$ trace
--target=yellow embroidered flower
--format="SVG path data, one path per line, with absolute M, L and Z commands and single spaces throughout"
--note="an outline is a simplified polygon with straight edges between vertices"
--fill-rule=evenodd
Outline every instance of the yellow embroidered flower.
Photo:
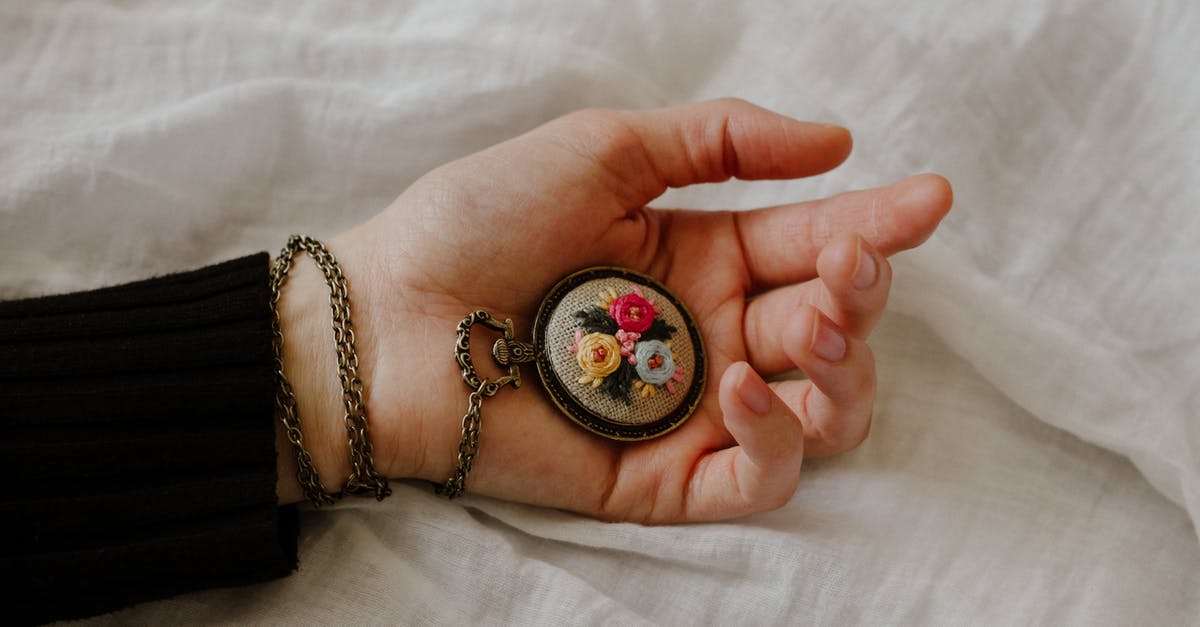
M 590 384 L 594 387 L 600 386 L 606 376 L 614 372 L 622 362 L 621 345 L 613 335 L 596 332 L 584 335 L 579 339 L 575 347 L 576 353 L 576 360 L 584 375 L 577 380 L 582 384 Z

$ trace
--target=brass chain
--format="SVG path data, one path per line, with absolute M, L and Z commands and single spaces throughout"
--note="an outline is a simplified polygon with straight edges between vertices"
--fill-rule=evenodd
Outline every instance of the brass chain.
M 481 422 L 481 411 L 482 403 L 488 383 L 485 379 L 476 390 L 470 393 L 468 397 L 468 409 L 462 420 L 462 433 L 458 449 L 456 467 L 453 475 L 442 485 L 437 487 L 436 493 L 451 498 L 459 496 L 465 492 L 465 483 L 478 451 Z
M 307 499 L 317 506 L 329 504 L 348 493 L 353 495 L 373 493 L 379 501 L 392 493 L 386 479 L 376 472 L 373 462 L 362 380 L 359 376 L 354 330 L 351 319 L 348 283 L 336 259 L 322 242 L 306 236 L 292 235 L 272 266 L 270 275 L 273 342 L 277 384 L 276 404 L 288 438 L 296 450 L 299 480 Z M 339 493 L 330 493 L 324 487 L 303 442 L 293 389 L 283 373 L 281 327 L 277 310 L 282 287 L 292 266 L 295 253 L 302 250 L 308 253 L 321 270 L 330 291 L 329 300 L 343 403 L 345 410 L 344 421 L 348 436 L 351 470 L 345 487 Z
M 292 259 L 290 254 L 280 256 L 273 261 L 270 274 L 272 326 L 276 387 L 275 404 L 288 439 L 292 445 L 297 459 L 297 478 L 307 499 L 316 506 L 331 504 L 336 500 L 324 487 L 314 466 L 311 457 L 303 443 L 303 437 L 296 408 L 296 400 L 291 384 L 283 374 L 282 343 L 283 339 L 278 311 L 278 303 L 280 298 L 282 285 L 286 280 Z
M 481 409 L 483 399 L 492 397 L 507 385 L 518 389 L 521 385 L 519 365 L 534 361 L 534 350 L 533 345 L 516 340 L 512 319 L 499 320 L 484 310 L 476 310 L 465 317 L 458 325 L 454 354 L 465 385 L 472 390 L 468 397 L 468 409 L 462 420 L 462 431 L 454 474 L 435 490 L 438 494 L 453 498 L 465 493 L 465 483 L 479 449 L 479 438 L 481 430 Z M 498 365 L 505 369 L 507 373 L 494 380 L 481 377 L 476 372 L 470 351 L 471 330 L 476 323 L 504 335 L 493 344 L 492 356 Z

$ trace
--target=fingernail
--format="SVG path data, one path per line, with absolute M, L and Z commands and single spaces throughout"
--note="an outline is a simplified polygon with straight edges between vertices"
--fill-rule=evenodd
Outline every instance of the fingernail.
M 824 360 L 831 362 L 838 362 L 846 355 L 846 342 L 843 336 L 835 330 L 829 327 L 818 314 L 813 341 L 812 350 L 815 355 Z
M 771 408 L 771 392 L 766 383 L 751 369 L 747 367 L 746 372 L 739 387 L 738 394 L 742 403 L 753 412 L 761 416 L 767 414 Z
M 878 266 L 873 256 L 864 249 L 863 239 L 859 238 L 857 248 L 857 265 L 853 280 L 853 284 L 856 289 L 862 290 L 867 288 L 874 284 L 878 274 Z

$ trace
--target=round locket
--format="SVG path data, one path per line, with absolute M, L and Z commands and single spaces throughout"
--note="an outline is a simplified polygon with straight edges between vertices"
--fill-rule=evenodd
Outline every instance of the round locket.
M 659 282 L 635 271 L 612 267 L 593 267 L 573 273 L 559 281 L 542 300 L 535 318 L 531 344 L 517 339 L 512 319 L 498 319 L 482 308 L 469 313 L 457 326 L 454 355 L 465 385 L 470 389 L 454 473 L 436 491 L 451 498 L 462 494 L 480 444 L 482 403 L 506 386 L 521 387 L 520 365 L 535 362 L 541 381 L 553 403 L 575 423 L 593 433 L 615 440 L 634 441 L 662 436 L 681 425 L 693 413 L 700 400 L 706 380 L 705 350 L 699 329 L 684 305 Z M 479 376 L 471 354 L 472 329 L 477 325 L 503 335 L 492 344 L 492 357 L 505 373 L 493 379 Z
M 533 327 L 533 346 L 538 374 L 553 403 L 577 424 L 598 435 L 619 440 L 643 440 L 666 434 L 684 422 L 695 411 L 706 381 L 706 361 L 703 343 L 698 327 L 683 303 L 654 279 L 631 270 L 612 267 L 593 267 L 570 274 L 552 287 L 540 304 Z

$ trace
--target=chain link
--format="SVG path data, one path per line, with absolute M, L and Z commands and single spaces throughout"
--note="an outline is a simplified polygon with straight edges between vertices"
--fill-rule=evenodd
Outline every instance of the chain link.
M 470 393 L 468 397 L 468 409 L 462 420 L 462 433 L 458 449 L 456 467 L 453 475 L 443 485 L 436 487 L 436 493 L 451 498 L 457 497 L 465 492 L 465 482 L 478 452 L 479 438 L 481 430 L 481 414 L 482 400 L 485 396 L 485 389 L 488 385 L 486 378 L 476 390 Z
M 378 474 L 374 468 L 366 409 L 363 397 L 363 384 L 358 374 L 358 362 L 351 316 L 348 283 L 336 259 L 323 243 L 307 236 L 293 235 L 272 265 L 270 276 L 273 343 L 277 385 L 276 404 L 288 438 L 297 454 L 298 478 L 307 499 L 316 506 L 329 504 L 346 494 L 362 494 L 373 493 L 379 501 L 391 494 L 386 478 Z M 283 285 L 292 266 L 295 253 L 301 250 L 308 253 L 321 270 L 330 289 L 329 301 L 340 383 L 343 391 L 344 419 L 350 453 L 351 471 L 343 491 L 336 493 L 329 493 L 322 483 L 303 442 L 293 389 L 283 373 L 282 346 L 283 339 L 278 312 L 278 305 Z

